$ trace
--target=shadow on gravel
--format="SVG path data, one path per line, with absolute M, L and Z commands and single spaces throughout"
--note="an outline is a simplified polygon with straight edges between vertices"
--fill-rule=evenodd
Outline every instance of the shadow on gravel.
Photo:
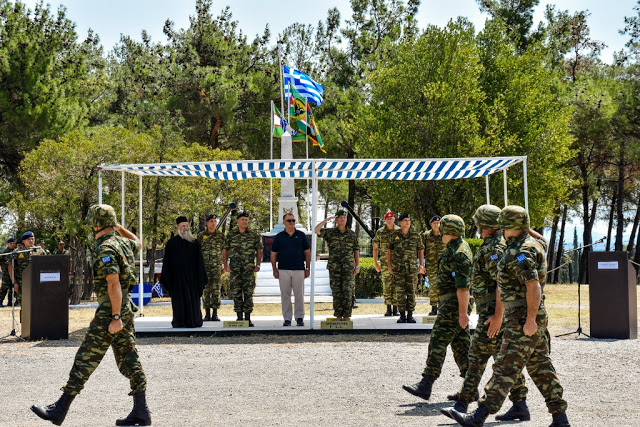
M 416 416 L 418 417 L 422 416 L 427 417 L 441 417 L 438 419 L 435 418 L 431 420 L 437 422 L 437 424 L 428 424 L 431 425 L 440 425 L 444 426 L 449 425 L 458 425 L 455 421 L 442 414 L 439 410 L 452 406 L 453 402 L 440 402 L 436 403 L 420 402 L 421 403 L 416 403 L 401 405 L 399 407 L 405 411 L 396 415 L 402 417 L 407 416 L 412 417 Z M 512 423 L 487 422 L 483 426 L 490 426 L 507 425 Z

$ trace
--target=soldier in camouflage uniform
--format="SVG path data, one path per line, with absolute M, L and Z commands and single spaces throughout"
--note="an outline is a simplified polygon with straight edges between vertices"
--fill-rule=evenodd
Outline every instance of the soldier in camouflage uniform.
M 439 227 L 446 249 L 440 260 L 436 285 L 439 301 L 437 317 L 431 333 L 428 350 L 428 355 L 422 379 L 419 383 L 402 387 L 408 392 L 426 400 L 430 398 L 433 383 L 440 375 L 446 355 L 447 347 L 451 345 L 454 359 L 459 368 L 461 377 L 465 377 L 468 366 L 468 351 L 470 343 L 469 322 L 469 302 L 470 294 L 469 290 L 473 256 L 469 246 L 462 237 L 465 233 L 465 225 L 463 219 L 456 215 L 445 215 L 442 219 Z
M 464 426 L 482 426 L 490 413 L 496 413 L 499 409 L 525 367 L 532 380 L 545 399 L 548 410 L 552 415 L 553 421 L 550 427 L 565 427 L 570 425 L 566 415 L 567 402 L 562 398 L 563 390 L 559 382 L 549 356 L 550 346 L 550 338 L 547 328 L 548 321 L 543 294 L 547 271 L 546 260 L 547 243 L 541 235 L 530 229 L 530 222 L 528 212 L 520 206 L 507 206 L 502 211 L 499 217 L 500 228 L 504 231 L 507 246 L 503 255 L 498 264 L 498 288 L 505 310 L 504 322 L 505 326 L 502 345 L 498 356 L 493 366 L 493 374 L 485 388 L 485 394 L 479 401 L 477 410 L 472 414 L 465 414 L 454 410 L 450 413 L 458 423 Z
M 478 321 L 469 350 L 469 366 L 460 392 L 447 397 L 457 401 L 454 407 L 441 409 L 442 413 L 451 417 L 450 410 L 454 409 L 459 412 L 466 412 L 470 402 L 478 399 L 478 387 L 488 361 L 491 356 L 496 360 L 501 345 L 503 331 L 502 322 L 504 310 L 497 287 L 497 266 L 506 246 L 502 231 L 499 230 L 498 218 L 501 211 L 499 207 L 487 204 L 479 207 L 473 217 L 474 222 L 481 234 L 483 242 L 474 255 L 471 282 L 471 291 L 477 305 Z M 519 419 L 524 421 L 531 419 L 525 402 L 527 390 L 524 384 L 524 376 L 520 374 L 510 393 L 510 398 L 514 403 L 514 407 L 506 414 L 496 417 L 499 421 Z
M 225 272 L 230 273 L 230 288 L 234 301 L 234 310 L 237 314 L 237 321 L 248 320 L 250 328 L 254 326 L 249 316 L 253 310 L 253 295 L 255 288 L 255 274 L 259 271 L 263 253 L 261 235 L 249 229 L 249 220 L 247 212 L 240 212 L 236 219 L 237 226 L 229 231 L 225 239 L 222 256 Z
M 357 237 L 353 231 L 346 228 L 347 217 L 345 210 L 338 210 L 335 216 L 326 218 L 315 227 L 315 233 L 327 242 L 329 250 L 329 258 L 327 266 L 330 278 L 330 287 L 332 292 L 334 315 L 338 320 L 347 320 L 351 317 L 352 307 L 352 293 L 356 275 L 359 271 L 359 245 Z M 332 219 L 336 220 L 337 227 L 332 228 L 323 228 L 326 223 Z
M 57 249 L 52 253 L 55 255 L 67 255 L 69 254 L 69 250 L 65 248 L 65 242 L 61 241 L 60 240 L 57 244 Z
M 422 239 L 424 247 L 426 273 L 429 285 L 429 296 L 431 307 L 431 311 L 428 315 L 433 316 L 437 315 L 438 298 L 436 288 L 437 276 L 439 261 L 445 249 L 445 245 L 442 241 L 442 236 L 440 235 L 439 228 L 441 217 L 436 215 L 431 218 L 430 222 L 431 230 L 425 231 L 422 235 Z
M 129 296 L 131 290 L 136 282 L 134 258 L 140 247 L 140 241 L 134 234 L 117 224 L 115 212 L 110 205 L 94 205 L 89 208 L 87 219 L 92 228 L 96 242 L 93 251 L 93 267 L 95 290 L 99 306 L 77 353 L 66 385 L 62 388 L 63 394 L 56 403 L 46 406 L 33 405 L 31 409 L 40 417 L 60 426 L 65 418 L 70 405 L 111 346 L 120 372 L 129 379 L 134 403 L 133 409 L 127 417 L 116 421 L 116 425 L 151 425 L 150 415 L 146 402 L 146 378 L 141 365 L 135 345 L 134 316 Z
M 373 240 L 373 255 L 374 265 L 377 272 L 381 272 L 383 287 L 383 296 L 387 309 L 384 316 L 395 316 L 399 314 L 398 311 L 395 292 L 396 288 L 388 269 L 387 256 L 387 250 L 390 237 L 394 230 L 398 230 L 401 228 L 395 225 L 395 218 L 393 212 L 387 212 L 384 216 L 385 225 L 377 230 Z M 380 255 L 380 263 L 377 261 Z
M 222 261 L 222 249 L 224 245 L 224 235 L 221 231 L 216 231 L 217 219 L 216 215 L 208 215 L 206 218 L 206 229 L 197 235 L 197 239 L 201 246 L 208 280 L 203 292 L 203 300 L 205 311 L 204 321 L 220 321 L 217 312 L 220 307 L 221 277 Z M 213 314 L 210 313 L 212 308 Z
M 30 263 L 32 255 L 45 255 L 45 251 L 40 247 L 34 245 L 35 239 L 33 232 L 27 231 L 21 236 L 21 241 L 24 246 L 22 250 L 31 249 L 30 251 L 22 252 L 16 248 L 16 252 L 13 256 L 13 268 L 16 268 L 13 272 L 13 279 L 16 301 L 16 305 L 21 305 L 22 283 L 23 272 Z M 10 266 L 10 272 L 12 269 Z
M 411 220 L 408 213 L 399 215 L 400 230 L 393 231 L 389 241 L 387 252 L 387 258 L 388 270 L 391 275 L 396 288 L 396 299 L 400 312 L 400 317 L 396 323 L 417 323 L 412 315 L 415 310 L 415 287 L 418 273 L 424 273 L 424 250 L 420 234 L 411 230 Z
M 9 270 L 9 267 L 11 263 L 11 256 L 6 255 L 4 256 L 0 256 L 0 267 L 2 271 L 2 275 L 1 279 L 2 281 L 0 289 L 0 307 L 3 307 L 4 298 L 8 293 L 8 306 L 12 306 L 13 302 L 12 282 Z M 15 238 L 8 238 L 7 245 L 0 254 L 6 254 L 14 251 L 16 246 Z

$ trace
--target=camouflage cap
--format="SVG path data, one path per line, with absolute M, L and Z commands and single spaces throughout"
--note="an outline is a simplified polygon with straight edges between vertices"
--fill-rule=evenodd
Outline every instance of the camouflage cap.
M 515 205 L 510 205 L 503 208 L 499 216 L 498 221 L 501 229 L 506 230 L 525 230 L 530 228 L 530 220 L 528 212 L 523 207 Z
M 86 220 L 92 227 L 112 227 L 116 225 L 117 221 L 115 211 L 113 207 L 109 205 L 103 204 L 97 204 L 91 206 L 88 211 L 87 215 Z
M 494 205 L 488 204 L 484 204 L 479 207 L 476 211 L 472 218 L 474 222 L 479 229 L 491 230 L 500 228 L 498 218 L 501 212 L 500 208 Z
M 465 233 L 465 224 L 463 219 L 456 215 L 450 214 L 442 217 L 439 226 L 440 234 L 444 235 L 448 235 L 463 236 Z

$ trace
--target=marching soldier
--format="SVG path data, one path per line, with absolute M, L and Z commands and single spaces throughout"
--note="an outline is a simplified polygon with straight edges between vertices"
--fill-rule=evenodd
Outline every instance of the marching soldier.
M 436 287 L 437 276 L 439 261 L 445 249 L 445 245 L 442 241 L 442 237 L 440 234 L 439 228 L 441 217 L 436 215 L 431 218 L 430 222 L 431 230 L 424 231 L 422 238 L 424 247 L 425 263 L 426 273 L 429 285 L 429 297 L 432 308 L 428 315 L 433 316 L 437 315 L 438 299 Z
M 206 229 L 202 232 L 198 234 L 197 239 L 201 246 L 208 280 L 203 293 L 203 300 L 205 311 L 204 321 L 221 321 L 217 314 L 220 305 L 221 279 L 222 261 L 222 249 L 224 245 L 224 234 L 220 231 L 216 231 L 217 219 L 216 215 L 211 214 L 206 217 Z
M 394 230 L 401 229 L 395 223 L 394 212 L 387 212 L 384 216 L 385 225 L 376 231 L 373 241 L 373 255 L 374 265 L 377 272 L 381 272 L 383 285 L 383 296 L 387 308 L 385 316 L 395 316 L 399 315 L 395 293 L 396 288 L 388 269 L 387 258 L 387 251 L 390 238 Z M 377 261 L 381 253 L 380 263 Z
M 497 266 L 506 246 L 502 231 L 499 230 L 498 218 L 501 211 L 499 207 L 487 204 L 479 207 L 473 217 L 474 222 L 481 234 L 483 242 L 474 255 L 471 282 L 471 291 L 476 303 L 476 310 L 478 314 L 478 322 L 471 343 L 469 351 L 469 366 L 460 392 L 448 397 L 457 401 L 453 409 L 462 413 L 466 412 L 470 402 L 478 399 L 478 387 L 488 361 L 491 356 L 496 360 L 502 343 L 504 307 L 500 299 L 500 294 L 497 289 Z M 513 407 L 504 415 L 495 418 L 500 421 L 519 419 L 523 421 L 530 419 L 530 414 L 525 402 L 527 391 L 523 374 L 517 377 L 516 382 L 510 392 L 510 398 L 514 403 Z M 450 417 L 451 408 L 442 408 L 441 412 Z
M 411 220 L 408 213 L 403 213 L 399 217 L 400 230 L 393 231 L 389 243 L 387 251 L 387 259 L 388 269 L 396 288 L 396 299 L 400 312 L 400 317 L 396 323 L 417 323 L 413 317 L 413 311 L 415 311 L 415 287 L 418 272 L 424 273 L 424 251 L 421 239 L 420 234 L 411 230 Z
M 253 308 L 253 294 L 256 286 L 255 275 L 259 270 L 263 252 L 261 238 L 259 234 L 249 228 L 249 220 L 247 212 L 240 212 L 236 218 L 237 227 L 229 231 L 225 239 L 222 254 L 222 259 L 225 272 L 230 273 L 230 288 L 234 301 L 234 310 L 237 314 L 237 321 L 248 320 L 250 328 L 254 326 L 250 318 Z
M 315 226 L 315 233 L 327 242 L 329 250 L 329 258 L 327 266 L 329 273 L 333 300 L 334 316 L 340 321 L 350 319 L 352 311 L 352 294 L 356 275 L 359 271 L 359 245 L 357 237 L 353 231 L 346 228 L 346 211 L 339 209 L 335 216 L 327 218 Z M 326 223 L 334 218 L 337 226 L 333 228 L 323 228 Z
M 8 306 L 11 306 L 13 302 L 12 282 L 9 270 L 11 262 L 11 256 L 6 255 L 4 256 L 0 256 L 0 267 L 2 271 L 2 275 L 1 279 L 2 281 L 0 289 L 0 307 L 3 307 L 4 298 L 8 293 Z M 14 251 L 16 244 L 16 240 L 12 237 L 7 240 L 7 245 L 0 254 L 7 254 Z
M 439 301 L 438 312 L 430 337 L 426 366 L 422 374 L 423 378 L 419 383 L 412 385 L 403 385 L 403 389 L 412 394 L 426 400 L 430 398 L 433 383 L 440 376 L 446 355 L 447 347 L 451 345 L 455 361 L 459 368 L 461 377 L 465 377 L 468 366 L 468 351 L 470 343 L 469 330 L 469 280 L 471 273 L 473 256 L 469 246 L 462 238 L 465 233 L 465 225 L 463 219 L 456 215 L 445 215 L 441 220 L 439 230 L 446 247 L 439 264 L 436 287 Z
M 128 294 L 136 282 L 135 275 L 135 255 L 139 249 L 141 242 L 135 235 L 117 223 L 114 209 L 108 205 L 94 205 L 89 208 L 87 220 L 93 231 L 96 241 L 92 265 L 94 276 L 95 290 L 99 306 L 80 347 L 77 352 L 67 383 L 62 389 L 63 393 L 59 400 L 53 404 L 46 406 L 33 405 L 30 409 L 40 417 L 60 426 L 65 418 L 71 404 L 93 372 L 97 368 L 109 347 L 112 348 L 120 372 L 129 379 L 134 403 L 131 413 L 125 418 L 116 420 L 116 425 L 151 425 L 150 413 L 146 403 L 146 378 L 141 365 L 135 345 L 134 316 Z
M 14 288 L 16 295 L 16 305 L 21 305 L 22 281 L 23 272 L 30 263 L 32 255 L 45 255 L 45 251 L 39 246 L 35 246 L 35 237 L 33 232 L 27 231 L 21 236 L 21 241 L 25 249 L 30 249 L 30 251 L 22 252 L 17 252 L 14 255 L 14 266 L 15 270 L 13 273 L 13 278 Z M 11 270 L 11 265 L 9 269 Z
M 507 246 L 503 255 L 498 264 L 498 288 L 505 311 L 504 321 L 505 326 L 501 350 L 493 366 L 493 374 L 485 388 L 484 396 L 479 400 L 477 409 L 472 415 L 452 410 L 451 415 L 462 426 L 482 426 L 490 414 L 498 412 L 510 389 L 515 385 L 525 366 L 530 377 L 543 396 L 553 421 L 550 427 L 568 427 L 569 423 L 566 414 L 567 403 L 563 398 L 563 389 L 560 384 L 549 356 L 550 346 L 550 338 L 547 328 L 548 321 L 543 294 L 547 271 L 546 260 L 547 243 L 541 235 L 530 229 L 529 215 L 525 209 L 519 206 L 507 206 L 501 212 L 499 219 L 500 228 L 504 231 Z

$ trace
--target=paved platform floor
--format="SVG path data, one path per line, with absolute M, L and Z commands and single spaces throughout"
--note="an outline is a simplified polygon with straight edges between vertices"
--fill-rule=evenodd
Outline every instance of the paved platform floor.
M 221 336 L 252 334 L 275 334 L 279 335 L 296 334 L 335 334 L 344 333 L 348 334 L 375 333 L 404 334 L 429 334 L 434 325 L 430 323 L 426 324 L 422 322 L 426 314 L 418 314 L 414 316 L 417 322 L 413 324 L 397 324 L 398 317 L 387 317 L 378 314 L 372 315 L 352 315 L 353 329 L 321 329 L 321 322 L 326 320 L 327 315 L 314 315 L 313 327 L 311 327 L 309 315 L 305 316 L 305 327 L 297 327 L 294 320 L 292 326 L 287 327 L 283 326 L 283 319 L 279 316 L 252 316 L 253 327 L 239 328 L 223 327 L 223 322 L 236 320 L 235 316 L 222 316 L 220 322 L 205 322 L 201 328 L 172 328 L 171 323 L 171 317 L 139 317 L 135 319 L 135 325 L 136 335 L 140 337 L 210 335 L 223 335 Z M 477 322 L 477 315 L 472 313 L 470 326 L 473 330 Z

